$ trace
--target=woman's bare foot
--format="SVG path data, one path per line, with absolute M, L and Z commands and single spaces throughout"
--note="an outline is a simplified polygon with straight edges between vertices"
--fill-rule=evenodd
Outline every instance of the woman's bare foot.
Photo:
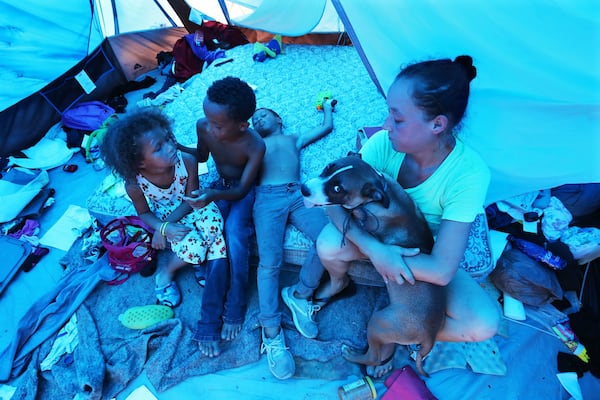
M 210 357 L 215 357 L 219 355 L 220 355 L 220 350 L 219 343 L 216 339 L 215 341 L 199 341 L 199 348 L 203 355 Z
M 236 338 L 237 336 L 240 332 L 242 327 L 242 323 L 236 324 L 224 323 L 222 328 L 221 335 L 222 340 L 230 341 Z

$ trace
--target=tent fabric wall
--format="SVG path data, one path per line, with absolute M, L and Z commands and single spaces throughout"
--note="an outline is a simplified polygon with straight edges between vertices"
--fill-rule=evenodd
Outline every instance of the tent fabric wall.
M 13 1 L 0 0 L 0 53 L 2 60 L 0 64 L 0 110 L 3 110 L 24 98 L 36 92 L 83 59 L 100 44 L 103 38 L 93 25 L 93 16 L 89 0 L 63 0 L 50 3 L 44 0 Z
M 523 193 L 570 183 L 600 182 L 600 88 L 600 3 L 592 0 L 556 1 L 533 0 L 529 2 L 495 0 L 476 4 L 471 1 L 407 0 L 392 2 L 384 0 L 327 0 L 317 30 L 325 20 L 341 20 L 383 96 L 403 64 L 419 60 L 468 54 L 473 56 L 479 74 L 472 84 L 472 99 L 462 134 L 466 141 L 482 154 L 492 170 L 492 181 L 488 196 L 488 203 Z M 88 54 L 101 30 L 92 22 L 90 0 L 63 0 L 57 3 L 32 0 L 21 4 L 0 0 L 1 35 L 0 48 L 5 54 L 0 72 L 0 98 L 5 105 L 16 99 L 27 99 Z M 12 109 L 1 112 L 0 153 L 14 151 L 42 135 L 41 131 L 29 132 L 28 124 L 6 132 L 5 120 L 27 122 L 21 116 L 32 115 L 32 110 Z M 238 8 L 244 5 L 258 8 L 280 4 L 269 0 L 185 0 L 204 16 L 234 19 L 242 14 Z M 130 77 L 137 76 L 135 54 L 129 51 L 129 45 L 121 45 L 118 37 L 113 44 L 121 61 L 118 65 Z M 288 12 L 284 22 L 287 31 L 296 21 L 307 29 L 315 23 L 301 20 L 312 13 Z M 137 0 L 130 3 L 154 5 L 152 0 Z M 263 30 L 279 33 L 270 24 L 262 26 Z M 28 55 L 35 65 L 25 66 L 24 61 Z M 133 58 L 124 62 L 125 54 L 133 54 Z M 20 135 L 28 136 L 26 141 L 15 139 Z M 146 64 L 150 63 L 152 55 L 146 57 Z
M 116 86 L 125 82 L 124 76 L 120 69 L 108 42 L 104 42 L 97 51 L 86 57 L 59 77 L 36 93 L 29 96 L 0 113 L 0 156 L 5 156 L 34 145 L 50 127 L 60 121 L 61 113 L 77 102 L 107 97 Z M 93 93 L 88 95 L 83 90 L 75 81 L 74 76 L 85 68 L 90 72 L 90 76 L 94 78 L 96 87 Z
M 496 0 L 488 2 L 425 0 L 407 0 L 392 2 L 385 0 L 328 0 L 333 6 L 383 96 L 402 66 L 411 62 L 441 57 L 452 58 L 462 54 L 472 55 L 479 74 L 472 84 L 472 96 L 462 135 L 484 158 L 492 170 L 492 180 L 487 199 L 488 203 L 524 193 L 571 183 L 600 182 L 600 49 L 600 3 L 592 0 L 556 1 L 535 0 L 528 2 Z M 302 14 L 296 13 L 286 20 L 290 24 L 302 18 Z M 198 6 L 201 13 L 212 1 L 203 0 Z M 281 34 L 269 23 L 262 29 Z M 223 5 L 241 3 L 234 0 L 217 2 Z
M 600 45 L 600 3 L 586 0 L 549 2 L 542 0 L 523 2 L 494 0 L 489 2 L 422 0 L 408 0 L 393 3 L 383 0 L 332 0 L 335 6 L 346 15 L 352 27 L 347 30 L 354 44 L 361 48 L 384 93 L 404 63 L 440 57 L 455 57 L 462 54 L 472 55 L 479 74 L 472 84 L 472 96 L 462 136 L 483 155 L 492 171 L 492 180 L 488 196 L 488 203 L 527 192 L 569 183 L 600 182 Z
M 180 20 L 170 7 L 167 0 L 62 0 L 58 2 L 31 0 L 19 3 L 0 0 L 0 54 L 3 60 L 0 66 L 0 156 L 6 156 L 35 144 L 60 118 L 60 114 L 76 102 L 95 99 L 101 100 L 107 97 L 115 87 L 156 68 L 156 55 L 159 51 L 172 49 L 174 42 L 188 31 L 183 28 L 169 28 L 172 24 L 181 25 Z M 73 77 L 84 70 L 95 85 L 94 89 L 86 92 Z M 125 33 L 143 27 L 149 30 Z M 112 37 L 117 32 L 124 33 Z
M 156 55 L 161 51 L 168 51 L 172 49 L 175 42 L 189 32 L 184 28 L 162 28 L 157 29 L 141 31 L 109 37 L 108 40 L 118 62 L 127 80 L 134 80 L 140 76 L 156 69 L 157 65 Z
M 326 0 L 305 0 L 301 2 L 282 2 L 279 0 L 264 0 L 260 5 L 251 12 L 240 17 L 229 19 L 234 24 L 255 29 L 259 29 L 271 32 L 275 32 L 283 35 L 294 36 L 302 35 L 313 30 L 318 24 L 322 17 L 326 4 Z

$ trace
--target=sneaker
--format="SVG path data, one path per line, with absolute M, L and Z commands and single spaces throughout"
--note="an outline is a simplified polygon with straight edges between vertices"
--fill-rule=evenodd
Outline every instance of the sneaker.
M 286 287 L 282 289 L 281 295 L 284 302 L 290 310 L 292 314 L 294 324 L 297 329 L 304 337 L 312 339 L 317 337 L 318 333 L 318 327 L 313 318 L 314 314 L 319 311 L 321 307 L 312 303 L 312 302 L 305 299 L 299 299 L 294 296 L 294 287 Z
M 262 337 L 261 354 L 266 352 L 269 369 L 273 376 L 281 380 L 291 378 L 295 372 L 295 362 L 291 354 L 285 344 L 285 338 L 282 329 L 276 337 L 272 338 L 266 338 L 263 328 Z

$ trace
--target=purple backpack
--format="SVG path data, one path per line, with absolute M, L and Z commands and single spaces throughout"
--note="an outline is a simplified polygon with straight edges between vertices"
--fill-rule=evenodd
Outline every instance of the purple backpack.
M 108 118 L 115 113 L 115 110 L 109 106 L 99 101 L 91 101 L 87 102 L 83 102 L 75 105 L 62 114 L 62 121 L 63 125 L 69 128 L 87 131 L 93 131 L 101 127 L 102 123 Z

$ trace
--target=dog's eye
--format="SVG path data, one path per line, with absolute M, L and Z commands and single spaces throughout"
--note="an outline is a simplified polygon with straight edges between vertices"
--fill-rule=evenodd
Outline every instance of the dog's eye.
M 340 185 L 337 185 L 333 186 L 333 192 L 337 193 L 341 193 L 343 189 L 342 188 Z

